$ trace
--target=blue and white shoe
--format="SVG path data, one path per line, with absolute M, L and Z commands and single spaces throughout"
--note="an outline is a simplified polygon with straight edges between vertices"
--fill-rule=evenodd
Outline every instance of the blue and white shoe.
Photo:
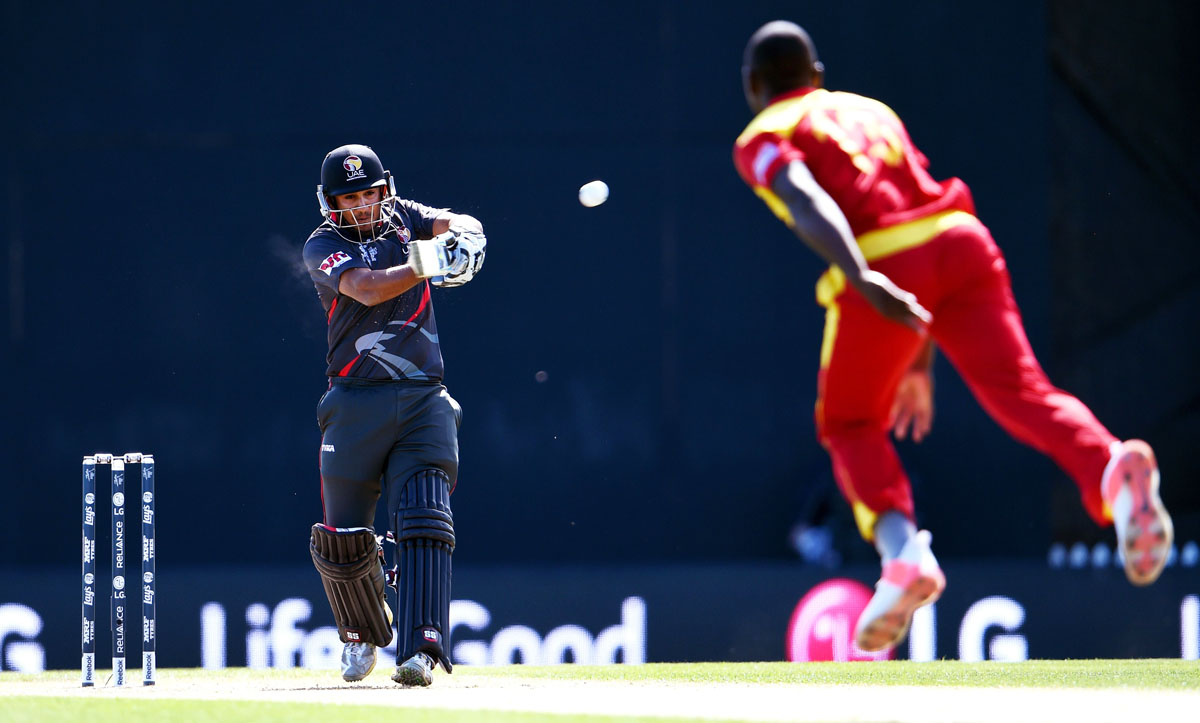
M 377 661 L 376 646 L 370 643 L 354 642 L 347 642 L 344 647 L 341 662 L 342 678 L 348 682 L 355 682 L 360 681 L 367 677 L 374 669 Z
M 427 654 L 423 652 L 418 652 L 398 667 L 392 677 L 392 681 L 407 687 L 426 687 L 432 684 L 432 670 L 434 663 L 433 659 Z

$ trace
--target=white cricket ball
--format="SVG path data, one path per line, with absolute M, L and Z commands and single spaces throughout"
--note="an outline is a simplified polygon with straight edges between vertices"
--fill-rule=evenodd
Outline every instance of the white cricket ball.
M 583 185 L 579 190 L 579 200 L 582 205 L 586 207 L 595 207 L 604 203 L 607 199 L 609 195 L 609 188 L 607 184 L 600 180 L 595 180 Z

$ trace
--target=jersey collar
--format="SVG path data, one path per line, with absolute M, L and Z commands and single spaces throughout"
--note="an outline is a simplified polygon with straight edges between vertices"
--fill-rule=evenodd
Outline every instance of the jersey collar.
M 768 102 L 767 107 L 786 100 L 802 97 L 818 89 L 812 86 L 808 86 L 788 91 L 774 97 Z

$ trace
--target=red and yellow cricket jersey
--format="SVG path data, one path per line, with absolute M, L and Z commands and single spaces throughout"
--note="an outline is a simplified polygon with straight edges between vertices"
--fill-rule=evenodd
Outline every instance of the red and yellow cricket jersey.
M 1100 491 L 1100 479 L 1115 439 L 1079 400 L 1051 385 L 1029 345 L 1013 295 L 1004 259 L 987 229 L 975 218 L 968 186 L 958 179 L 936 182 L 926 170 L 928 164 L 893 111 L 880 102 L 854 94 L 806 88 L 778 97 L 754 119 L 736 142 L 733 159 L 741 176 L 786 224 L 794 225 L 788 208 L 771 189 L 777 173 L 793 160 L 801 161 L 845 213 L 864 258 L 934 313 L 928 331 L 991 416 L 1016 438 L 1051 456 L 1078 484 L 1087 511 L 1103 525 L 1108 517 Z M 838 486 L 852 507 L 863 538 L 872 540 L 877 516 L 891 509 L 914 518 L 912 488 L 889 436 L 891 410 L 898 383 L 925 341 L 916 331 L 884 319 L 846 280 L 842 270 L 832 266 L 817 283 L 817 300 L 827 310 L 815 414 L 818 435 L 831 456 Z
M 941 183 L 929 176 L 927 159 L 913 144 L 902 122 L 889 107 L 878 101 L 851 93 L 805 88 L 782 95 L 756 116 L 735 143 L 734 164 L 743 179 L 787 225 L 793 225 L 789 210 L 771 189 L 776 174 L 791 160 L 802 160 L 822 187 L 842 209 L 861 245 L 863 234 L 957 211 L 956 217 L 974 213 L 974 205 L 967 185 L 955 177 Z

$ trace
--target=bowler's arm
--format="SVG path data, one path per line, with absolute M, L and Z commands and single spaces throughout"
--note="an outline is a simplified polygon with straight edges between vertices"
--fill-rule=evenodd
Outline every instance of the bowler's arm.
M 817 182 L 805 164 L 799 160 L 792 160 L 777 173 L 772 183 L 772 190 L 788 209 L 792 219 L 791 229 L 805 244 L 830 264 L 838 266 L 845 274 L 847 282 L 862 294 L 867 301 L 886 318 L 919 330 L 931 321 L 931 317 L 912 294 L 897 287 L 884 275 L 871 270 L 858 247 L 848 221 L 839 206 Z
M 791 228 L 803 242 L 829 264 L 838 266 L 846 276 L 848 282 L 856 288 L 869 268 L 857 245 L 847 219 L 832 197 L 820 186 L 802 161 L 792 160 L 777 173 L 772 183 L 772 190 L 788 208 L 793 222 Z

